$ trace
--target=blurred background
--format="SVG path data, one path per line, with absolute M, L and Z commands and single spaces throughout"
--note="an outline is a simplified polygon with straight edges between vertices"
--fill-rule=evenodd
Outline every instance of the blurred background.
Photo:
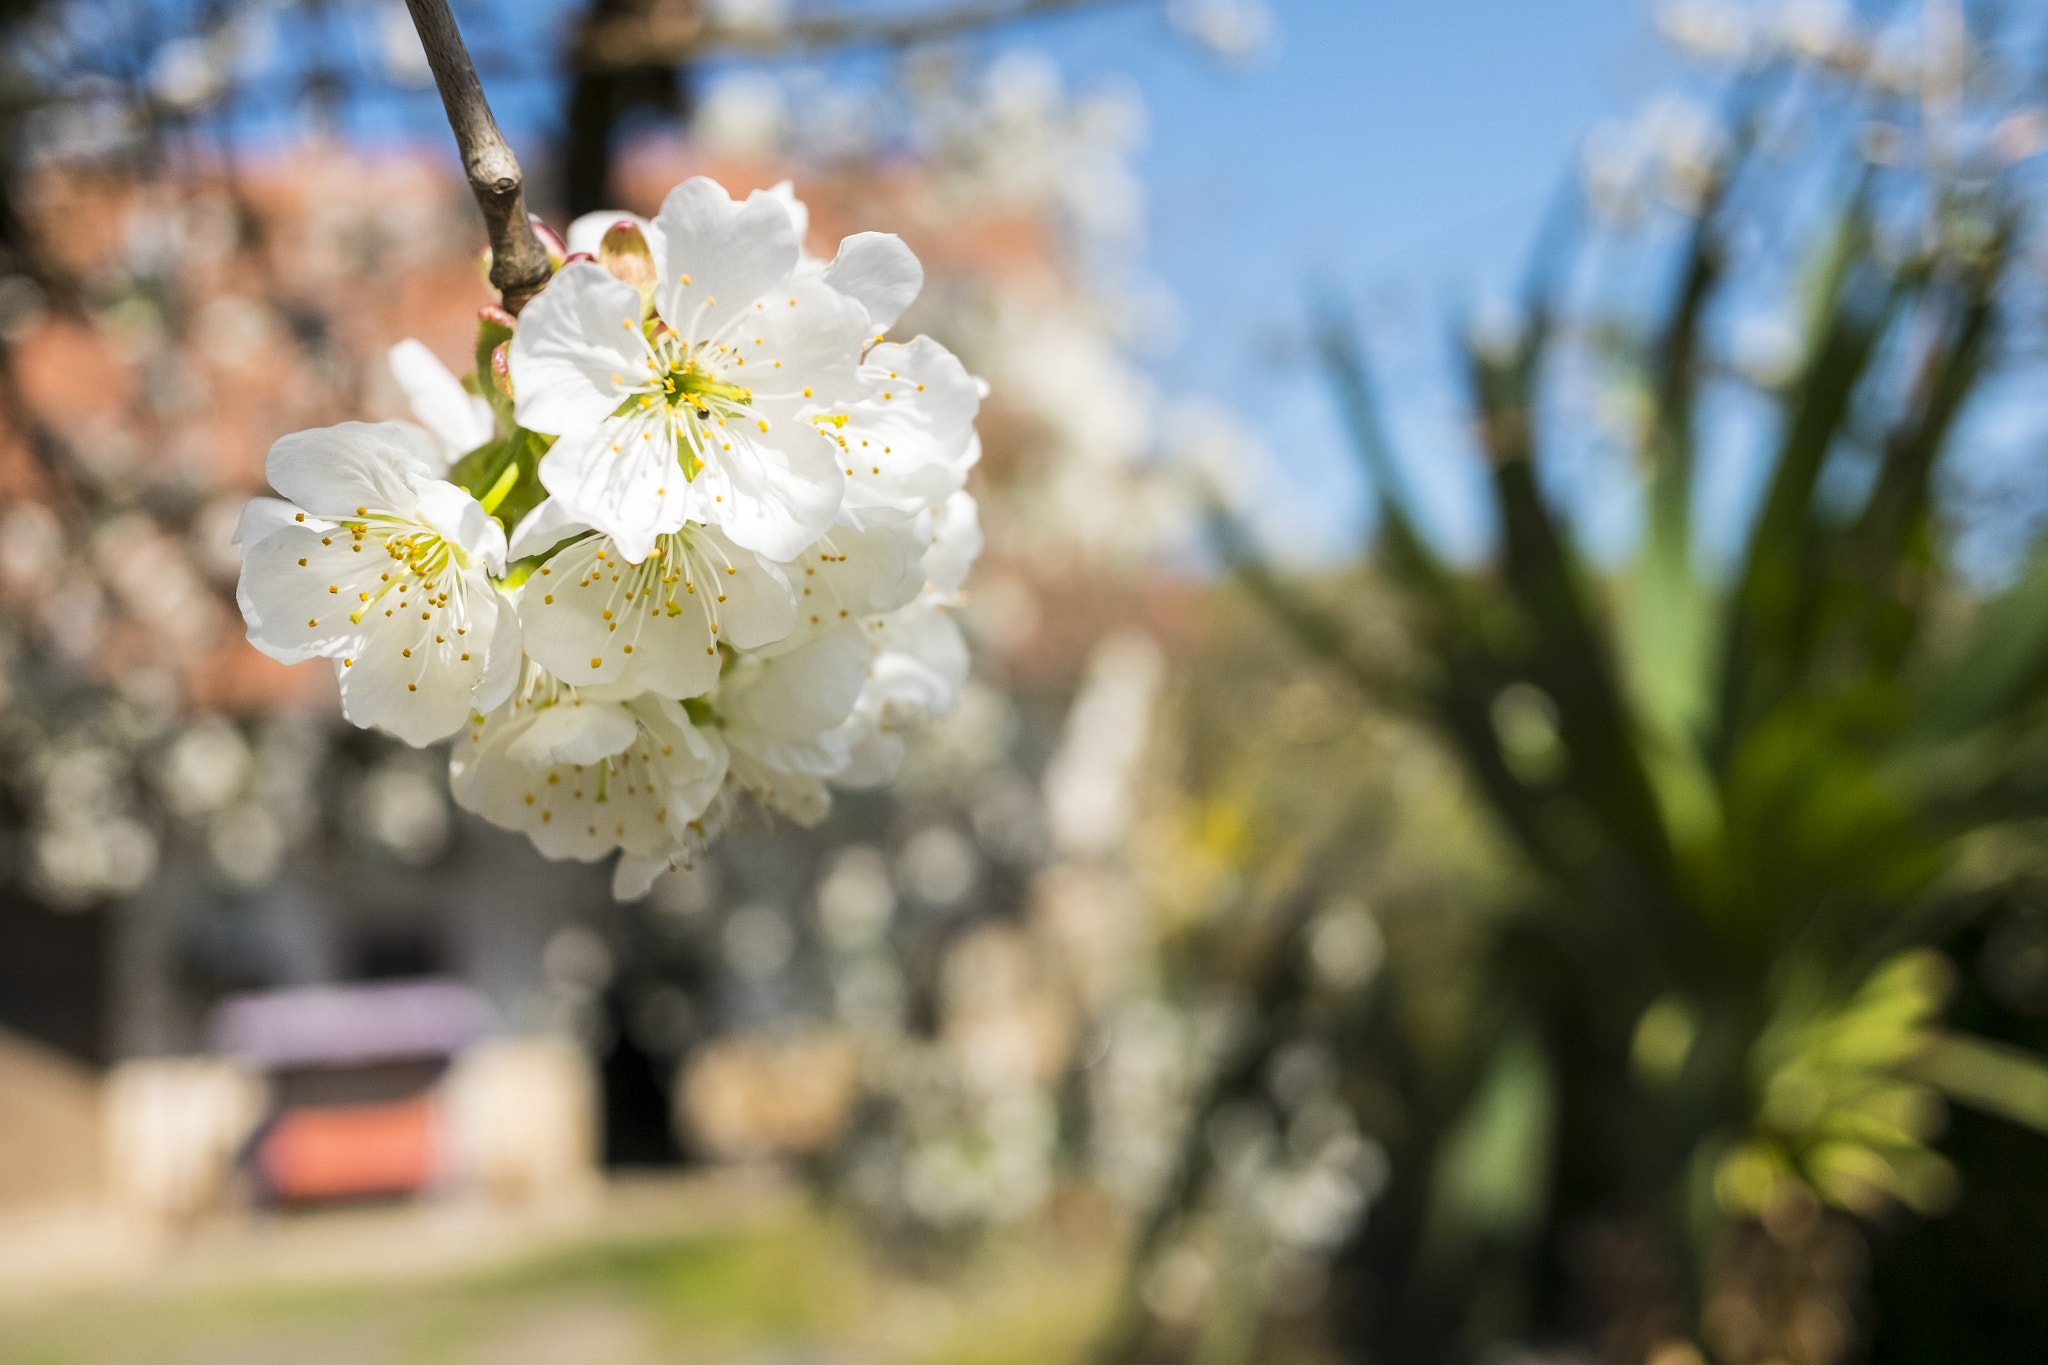
M 568 0 L 453 7 L 543 217 L 653 208 L 674 182 L 708 172 L 736 193 L 793 179 L 821 256 L 854 230 L 900 232 L 926 263 L 927 289 L 898 331 L 936 335 L 991 383 L 974 479 L 989 547 L 968 588 L 976 674 L 956 714 L 911 736 L 903 775 L 806 831 L 758 814 L 636 904 L 612 903 L 605 869 L 553 863 L 449 804 L 444 759 L 344 725 L 325 670 L 276 666 L 243 642 L 230 537 L 272 439 L 298 427 L 406 414 L 387 349 L 414 336 L 459 370 L 486 287 L 477 220 L 407 11 L 394 0 L 5 0 L 0 5 L 0 1362 L 1079 1362 L 1736 1365 L 2041 1360 L 2048 1336 L 2048 257 L 2037 223 L 2048 123 L 2048 11 L 2031 3 L 1630 0 L 1406 6 L 1359 0 Z

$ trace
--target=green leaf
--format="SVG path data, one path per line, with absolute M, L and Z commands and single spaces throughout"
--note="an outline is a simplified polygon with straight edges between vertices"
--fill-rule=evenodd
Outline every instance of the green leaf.
M 1934 1036 L 1923 1053 L 1908 1066 L 1911 1073 L 1956 1100 L 2048 1135 L 2048 1059 L 2018 1048 L 1963 1034 L 1943 1031 Z
M 1379 532 L 1388 565 L 1400 576 L 1436 597 L 1447 591 L 1449 572 L 1412 523 L 1412 501 L 1382 421 L 1377 394 L 1353 324 L 1326 306 L 1316 329 L 1316 347 L 1333 387 L 1352 447 L 1367 474 L 1379 514 Z
M 1828 532 L 1818 521 L 1813 494 L 1827 456 L 1850 415 L 1852 400 L 1903 293 L 1898 278 L 1884 275 L 1871 256 L 1867 213 L 1861 195 L 1846 208 L 1821 275 L 1822 336 L 1797 387 L 1765 500 L 1752 535 L 1725 629 L 1719 726 L 1714 749 L 1722 762 L 1729 761 L 1747 731 L 1803 682 L 1814 644 Z
M 515 428 L 508 442 L 515 453 L 517 479 L 503 496 L 496 513 L 509 531 L 548 495 L 539 480 L 538 471 L 540 461 L 556 438 Z
M 1485 1073 L 1461 1115 L 1442 1140 L 1432 1178 L 1428 1229 L 1425 1235 L 1424 1258 L 1442 1265 L 1468 1255 L 1474 1243 L 1514 1244 L 1533 1232 L 1544 1212 L 1550 1175 L 1556 1100 L 1550 1067 L 1533 1031 L 1523 1025 L 1506 1033 L 1495 1047 Z
M 1518 355 L 1505 362 L 1474 354 L 1471 365 L 1504 540 L 1502 582 L 1533 628 L 1527 674 L 1556 700 L 1562 738 L 1571 755 L 1568 787 L 1596 815 L 1604 832 L 1654 883 L 1671 888 L 1671 846 L 1658 801 L 1637 747 L 1636 726 L 1623 697 L 1600 613 L 1585 578 L 1542 497 L 1534 476 L 1533 355 Z
M 2015 715 L 2048 681 L 2048 546 L 2041 548 L 2020 580 L 1982 610 L 1962 650 L 1925 691 L 1916 729 L 1933 739 L 1952 738 Z

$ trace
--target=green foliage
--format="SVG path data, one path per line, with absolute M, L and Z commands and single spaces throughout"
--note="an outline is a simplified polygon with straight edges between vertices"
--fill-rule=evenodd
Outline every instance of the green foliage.
M 1247 587 L 1305 653 L 1440 737 L 1529 871 L 1517 912 L 1494 921 L 1469 1003 L 1479 1021 L 1454 1064 L 1425 1080 L 1398 1025 L 1336 1040 L 1359 1087 L 1395 1085 L 1406 1100 L 1389 1195 L 1338 1265 L 1362 1302 L 1338 1314 L 1339 1336 L 1369 1358 L 1460 1359 L 1489 1340 L 1576 1338 L 1628 1356 L 1677 1337 L 1720 1359 L 1754 1359 L 1770 1255 L 1796 1262 L 1816 1226 L 1941 1215 L 1972 1178 L 1939 1151 L 1948 1100 L 2048 1133 L 2048 1066 L 2032 1053 L 1941 1027 L 1955 974 L 1944 951 L 1959 930 L 1996 910 L 2016 871 L 1966 874 L 1972 848 L 2004 838 L 2031 847 L 2048 782 L 2048 548 L 1988 599 L 1960 579 L 1950 549 L 1957 526 L 1935 495 L 1962 416 L 2017 327 L 2012 266 L 2022 215 L 1995 176 L 1956 181 L 1914 199 L 1867 172 L 1806 242 L 1788 241 L 1744 188 L 1753 159 L 1738 139 L 1684 233 L 1668 300 L 1645 329 L 1593 326 L 1544 279 L 1531 291 L 1518 337 L 1462 349 L 1500 542 L 1490 562 L 1471 568 L 1444 558 L 1418 529 L 1356 335 L 1340 316 L 1321 320 L 1321 355 L 1378 503 L 1377 581 L 1392 594 L 1403 646 L 1384 651 L 1313 587 L 1277 574 L 1221 512 L 1217 541 Z M 1760 505 L 1738 560 L 1726 574 L 1701 570 L 1695 487 L 1706 389 L 1730 382 L 1712 356 L 1715 319 L 1752 260 L 1736 244 L 1760 238 L 1798 259 L 1803 360 L 1768 396 L 1779 409 Z M 1631 395 L 1644 488 L 1641 542 L 1618 570 L 1594 569 L 1539 481 L 1548 388 L 1567 364 L 1590 361 Z M 1861 460 L 1868 489 L 1849 506 L 1827 490 L 1831 468 Z M 1636 1250 L 1590 1271 L 1597 1238 Z

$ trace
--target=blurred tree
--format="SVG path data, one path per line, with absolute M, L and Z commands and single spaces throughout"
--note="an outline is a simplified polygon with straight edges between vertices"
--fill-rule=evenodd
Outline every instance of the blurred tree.
M 618 131 L 638 115 L 671 124 L 686 123 L 693 111 L 691 72 L 698 63 L 720 55 L 816 55 L 827 51 L 869 47 L 907 48 L 1038 17 L 1133 0 L 957 0 L 891 14 L 821 9 L 793 18 L 784 17 L 779 0 L 736 0 L 706 6 L 705 0 L 594 0 L 578 19 L 570 48 L 571 74 L 561 150 L 561 186 L 566 214 L 570 218 L 616 205 L 613 165 Z

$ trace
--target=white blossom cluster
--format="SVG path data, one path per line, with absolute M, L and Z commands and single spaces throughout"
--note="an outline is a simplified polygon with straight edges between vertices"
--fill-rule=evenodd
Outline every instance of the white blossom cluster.
M 421 423 L 344 424 L 283 437 L 268 455 L 267 476 L 284 499 L 255 499 L 242 519 L 239 600 L 252 644 L 283 662 L 331 659 L 348 719 L 422 746 L 456 735 L 449 776 L 456 801 L 497 824 L 525 832 L 547 857 L 596 861 L 618 850 L 614 894 L 631 899 L 713 839 L 740 791 L 807 825 L 829 808 L 828 784 L 869 785 L 894 773 L 905 724 L 952 709 L 967 673 L 967 651 L 949 611 L 981 543 L 975 504 L 962 486 L 980 448 L 973 424 L 985 386 L 933 340 L 882 340 L 922 285 L 922 267 L 898 237 L 870 232 L 847 238 L 829 263 L 803 252 L 808 213 L 785 186 L 738 201 L 701 176 L 674 188 L 652 222 L 621 213 L 590 214 L 573 224 L 556 274 L 517 320 L 488 308 L 480 324 L 477 373 L 459 382 L 415 342 L 395 347 L 391 361 Z

